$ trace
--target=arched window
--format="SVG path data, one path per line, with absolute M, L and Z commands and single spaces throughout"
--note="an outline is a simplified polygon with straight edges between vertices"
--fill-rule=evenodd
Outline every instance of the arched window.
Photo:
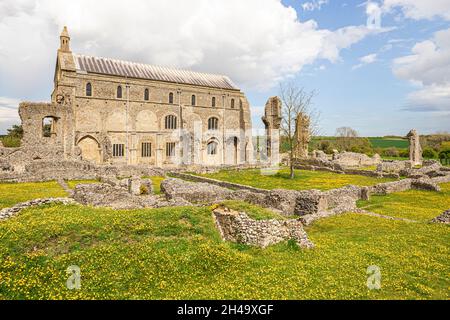
M 147 101 L 149 100 L 149 89 L 145 89 L 144 94 L 144 100 Z
M 165 117 L 165 129 L 177 129 L 177 117 L 173 115 L 169 115 Z
M 121 99 L 122 97 L 122 88 L 123 87 L 119 86 L 117 88 L 117 98 Z
M 86 96 L 90 96 L 88 97 L 92 96 L 92 87 L 91 83 L 87 83 L 86 86 Z
M 216 98 L 214 97 L 212 97 L 212 107 L 215 107 L 216 105 Z
M 231 108 L 235 108 L 235 100 L 233 99 L 231 99 Z
M 174 96 L 172 92 L 170 93 L 169 94 L 169 104 L 173 104 L 174 98 L 173 100 Z
M 218 130 L 218 118 L 214 117 L 212 117 L 208 119 L 208 130 Z
M 191 105 L 194 106 L 196 105 L 196 96 L 194 95 L 192 95 L 191 100 Z
M 207 154 L 210 155 L 215 155 L 217 154 L 218 144 L 217 142 L 213 141 L 212 141 L 207 144 Z

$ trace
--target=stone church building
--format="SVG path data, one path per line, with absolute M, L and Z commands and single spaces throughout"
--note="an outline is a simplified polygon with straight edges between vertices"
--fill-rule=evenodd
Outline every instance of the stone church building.
M 71 52 L 69 34 L 65 26 L 61 33 L 54 78 L 54 88 L 50 103 L 21 103 L 19 112 L 24 130 L 23 145 L 28 146 L 47 146 L 66 159 L 80 159 L 102 164 L 150 165 L 160 167 L 197 164 L 210 166 L 247 164 L 254 160 L 250 106 L 243 92 L 226 76 L 202 73 L 117 60 L 76 54 Z M 273 115 L 266 112 L 267 119 Z

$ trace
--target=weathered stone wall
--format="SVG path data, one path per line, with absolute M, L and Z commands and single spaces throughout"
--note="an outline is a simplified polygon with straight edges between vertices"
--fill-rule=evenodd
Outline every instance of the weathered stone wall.
M 189 174 L 179 172 L 171 171 L 170 174 L 172 176 L 178 178 L 195 182 L 199 182 L 208 183 L 212 185 L 216 185 L 225 188 L 233 189 L 246 190 L 251 191 L 257 193 L 263 193 L 265 194 L 269 192 L 268 190 L 262 189 L 257 188 L 245 185 L 218 180 L 210 178 L 203 177 Z
M 420 138 L 416 130 L 412 129 L 407 135 L 407 137 L 409 140 L 409 154 L 410 160 L 413 165 L 421 165 L 422 163 L 422 149 L 420 143 Z
M 22 167 L 16 171 L 17 166 L 10 170 L 0 171 L 0 181 L 31 182 L 46 181 L 62 179 L 69 180 L 76 180 L 97 179 L 103 176 L 116 176 L 121 177 L 144 176 L 165 176 L 165 170 L 159 168 L 155 168 L 142 166 L 123 166 L 101 165 L 96 165 L 90 162 L 84 161 L 58 160 L 35 160 L 28 162 L 22 162 Z
M 371 158 L 365 154 L 349 152 L 344 152 L 333 155 L 333 162 L 339 165 L 344 168 L 360 167 L 377 165 L 381 162 L 381 158 L 377 153 Z
M 232 194 L 232 190 L 206 183 L 198 183 L 190 182 L 179 179 L 171 178 L 164 180 L 161 184 L 161 191 L 164 192 L 168 200 L 181 198 L 186 200 L 192 203 L 210 203 L 226 199 Z
M 88 205 L 98 207 L 108 207 L 114 209 L 130 209 L 153 208 L 180 206 L 193 206 L 190 202 L 180 198 L 175 198 L 167 200 L 162 196 L 154 195 L 136 195 L 129 191 L 128 186 L 114 186 L 108 183 L 98 183 L 96 184 L 78 184 L 74 190 L 73 195 L 74 200 L 84 205 Z
M 310 128 L 310 119 L 305 113 L 300 113 L 297 115 L 296 122 L 295 139 L 296 143 L 294 152 L 296 158 L 308 158 L 308 146 L 311 139 Z
M 405 170 L 409 170 L 413 167 L 410 161 L 393 161 L 386 160 L 377 165 L 377 172 L 381 172 L 398 173 Z
M 12 207 L 8 208 L 1 209 L 0 212 L 0 220 L 8 219 L 9 218 L 17 214 L 23 210 L 31 207 L 49 204 L 54 203 L 58 203 L 66 205 L 75 203 L 73 199 L 67 198 L 47 198 L 43 199 L 36 199 L 17 204 Z
M 284 241 L 293 239 L 300 247 L 307 248 L 313 247 L 313 244 L 309 240 L 300 220 L 263 220 L 259 221 L 249 218 L 247 214 L 223 208 L 218 208 L 213 211 L 213 215 L 215 219 L 216 225 L 223 239 L 227 241 L 235 242 L 265 248 L 268 246 Z
M 435 218 L 431 220 L 431 222 L 436 223 L 440 223 L 449 224 L 450 222 L 450 209 L 448 210 L 447 210 L 440 215 Z

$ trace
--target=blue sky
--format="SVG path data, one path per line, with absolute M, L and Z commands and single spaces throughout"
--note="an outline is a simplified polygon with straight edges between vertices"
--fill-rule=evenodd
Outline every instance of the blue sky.
M 426 111 L 421 112 L 405 110 L 408 103 L 407 96 L 418 88 L 406 80 L 397 78 L 392 71 L 393 59 L 411 54 L 411 49 L 414 44 L 431 38 L 436 31 L 449 28 L 450 23 L 444 19 L 438 18 L 419 20 L 405 19 L 395 20 L 395 13 L 382 16 L 382 27 L 396 28 L 388 32 L 369 37 L 340 52 L 341 60 L 335 63 L 319 60 L 305 68 L 295 76 L 296 82 L 309 90 L 317 90 L 315 106 L 321 113 L 320 132 L 325 135 L 333 135 L 338 126 L 352 126 L 363 136 L 379 136 L 392 134 L 404 135 L 413 127 L 424 133 L 431 133 L 441 131 L 450 131 L 450 107 L 447 107 L 447 113 Z M 303 10 L 301 5 L 308 1 L 284 0 L 284 4 L 292 7 L 296 10 L 300 20 L 314 19 L 319 27 L 333 30 L 350 25 L 366 24 L 367 18 L 363 1 L 330 1 L 319 9 L 311 11 Z M 249 96 L 254 105 L 263 105 L 266 93 L 260 94 L 249 91 Z M 360 63 L 359 58 L 377 53 L 377 61 L 354 69 Z M 278 92 L 276 88 L 270 92 L 275 96 Z
M 115 0 L 81 1 L 27 0 L 1 0 L 0 5 L 0 81 L 0 135 L 11 125 L 18 122 L 17 105 L 22 100 L 46 101 L 50 98 L 58 38 L 63 25 L 67 25 L 72 38 L 72 48 L 74 52 L 170 66 L 228 75 L 244 90 L 252 106 L 254 128 L 262 128 L 261 115 L 267 98 L 278 94 L 280 82 L 289 81 L 317 93 L 313 104 L 321 113 L 320 134 L 333 135 L 337 127 L 346 126 L 354 127 L 362 136 L 404 135 L 413 127 L 423 134 L 450 130 L 450 0 L 399 0 L 357 1 L 317 0 L 306 1 L 294 0 L 234 0 L 222 1 L 194 0 L 187 2 L 179 0 L 157 1 L 130 0 L 127 4 Z M 368 16 L 380 16 L 380 26 L 367 28 Z

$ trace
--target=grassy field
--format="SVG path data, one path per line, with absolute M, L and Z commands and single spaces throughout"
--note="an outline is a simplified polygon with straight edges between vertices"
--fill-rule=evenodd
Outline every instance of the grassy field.
M 368 138 L 374 148 L 384 148 L 382 149 L 388 148 L 395 147 L 399 149 L 405 149 L 409 148 L 409 141 L 405 139 L 396 138 L 370 137 Z
M 370 142 L 373 148 L 380 148 L 385 149 L 395 147 L 399 149 L 405 149 L 409 148 L 409 142 L 407 139 L 403 139 L 399 137 L 367 137 L 367 138 Z M 313 145 L 319 141 L 323 141 L 326 140 L 332 142 L 336 140 L 336 137 L 313 137 L 312 142 Z
M 260 169 L 255 170 L 243 170 L 238 172 L 233 171 L 232 175 L 229 171 L 224 170 L 217 173 L 207 174 L 203 174 L 202 176 L 230 182 L 242 184 L 264 189 L 274 189 L 281 188 L 297 190 L 305 190 L 309 189 L 328 190 L 342 187 L 351 184 L 365 186 L 374 185 L 383 182 L 392 181 L 392 179 L 382 179 L 357 175 L 346 175 L 320 171 L 314 171 L 296 170 L 296 175 L 294 180 L 289 178 L 289 169 L 281 169 L 276 175 L 262 175 Z
M 90 184 L 99 183 L 99 181 L 97 180 L 71 180 L 66 182 L 68 183 L 67 184 L 70 189 L 74 189 L 78 184 Z
M 372 212 L 395 217 L 412 219 L 419 221 L 426 222 L 437 216 L 446 210 L 450 208 L 450 184 L 441 184 L 442 192 L 438 193 L 435 192 L 411 190 L 400 193 L 391 194 L 384 196 L 372 196 L 369 201 L 359 201 L 358 206 Z M 430 206 L 430 198 L 434 200 Z
M 61 186 L 57 182 L 51 181 L 53 182 L 31 183 L 23 183 L 19 184 L 13 183 L 0 183 L 0 209 L 7 207 L 10 207 L 15 204 L 38 198 L 59 197 L 66 197 L 67 195 Z
M 123 211 L 76 206 L 53 205 L 25 210 L 18 216 L 0 223 L 0 299 L 209 299 L 449 299 L 449 273 L 450 235 L 448 226 L 423 223 L 407 223 L 354 214 L 346 214 L 321 220 L 306 229 L 316 248 L 303 251 L 290 241 L 262 249 L 222 242 L 216 230 L 208 207 L 196 208 L 188 207 Z M 73 291 L 66 289 L 67 268 L 73 264 L 81 268 L 81 289 Z M 381 268 L 382 280 L 381 290 L 368 290 L 366 269 L 374 264 Z M 408 217 L 417 204 L 406 201 L 399 209 L 386 204 L 383 213 L 393 215 L 400 212 Z M 443 197 L 438 193 L 430 193 L 420 201 L 423 208 L 434 208 L 436 202 L 442 203 Z M 256 214 L 266 214 L 254 208 L 246 208 Z M 248 205 L 240 203 L 228 204 L 237 207 Z M 438 210 L 429 211 L 430 218 Z M 445 184 L 445 190 L 450 190 L 450 184 Z M 15 199 L 8 195 L 10 202 Z

